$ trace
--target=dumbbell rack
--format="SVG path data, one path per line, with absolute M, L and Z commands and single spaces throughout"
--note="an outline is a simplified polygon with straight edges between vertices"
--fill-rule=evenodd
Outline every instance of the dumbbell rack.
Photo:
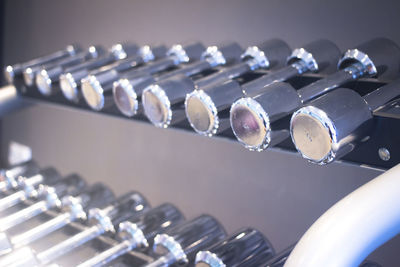
M 364 144 L 358 147 L 346 156 L 342 158 L 342 161 L 353 163 L 360 166 L 365 166 L 383 169 L 388 169 L 396 165 L 400 160 L 400 147 L 395 142 L 400 134 L 400 127 L 399 123 L 400 115 L 400 99 L 396 99 L 387 104 L 374 113 L 374 122 L 376 126 L 374 131 L 370 137 L 366 139 Z M 61 92 L 51 97 L 46 97 L 42 95 L 34 88 L 26 88 L 21 81 L 17 81 L 17 89 L 26 101 L 35 103 L 43 101 L 55 103 L 75 108 L 92 111 L 83 100 L 75 104 L 67 101 L 63 96 Z M 386 83 L 370 78 L 366 78 L 341 86 L 356 90 L 359 94 L 364 95 L 385 84 Z M 299 77 L 296 77 L 288 81 L 297 89 L 324 77 L 317 74 L 306 74 Z M 289 138 L 272 149 L 280 149 L 292 152 L 296 152 L 292 142 Z M 125 117 L 115 108 L 104 110 L 98 113 L 124 118 L 129 120 L 133 120 Z M 170 126 L 176 128 L 194 132 L 186 120 L 185 122 Z M 219 137 L 236 140 L 231 130 L 221 133 Z M 256 77 L 266 74 L 266 71 L 257 71 L 249 75 Z M 140 114 L 132 119 L 134 120 L 148 121 L 145 117 Z M 286 120 L 291 119 L 287 116 Z M 245 76 L 244 78 L 250 78 Z

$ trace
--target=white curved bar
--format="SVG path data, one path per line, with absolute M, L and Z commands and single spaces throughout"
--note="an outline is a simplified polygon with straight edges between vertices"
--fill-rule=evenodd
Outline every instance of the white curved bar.
M 337 267 L 358 266 L 370 253 L 396 235 L 400 232 L 400 164 L 399 164 L 356 190 L 338 202 L 320 217 L 308 230 L 300 240 L 286 262 L 285 267 L 296 267 L 300 266 L 305 267 Z

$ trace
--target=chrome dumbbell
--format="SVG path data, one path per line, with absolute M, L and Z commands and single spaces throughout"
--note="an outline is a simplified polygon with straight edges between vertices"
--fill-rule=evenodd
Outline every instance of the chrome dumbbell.
M 133 77 L 128 75 L 114 83 L 113 90 L 114 101 L 121 113 L 126 116 L 131 117 L 137 114 L 141 105 L 141 98 L 143 90 L 148 86 L 154 83 L 154 82 L 178 75 L 182 75 L 186 77 L 192 77 L 209 70 L 217 66 L 231 64 L 239 60 L 242 50 L 238 44 L 234 43 L 224 45 L 208 47 L 202 55 L 200 60 L 195 62 L 186 64 L 179 69 L 167 72 L 157 76 L 153 76 L 148 74 L 146 80 L 139 79 L 139 81 L 134 73 Z
M 341 88 L 317 98 L 295 112 L 292 116 L 290 126 L 290 131 L 293 142 L 302 156 L 311 162 L 323 165 L 331 162 L 345 155 L 353 150 L 361 141 L 366 140 L 372 131 L 372 126 L 373 111 L 400 95 L 400 79 L 374 91 L 362 97 L 354 91 L 349 89 Z
M 241 62 L 198 80 L 194 81 L 189 77 L 172 77 L 155 83 L 149 86 L 143 91 L 142 100 L 145 114 L 150 121 L 156 126 L 162 128 L 166 128 L 185 119 L 185 110 L 183 105 L 186 95 L 197 88 L 216 83 L 220 83 L 227 80 L 231 79 L 260 68 L 267 68 L 272 69 L 282 67 L 287 57 L 290 53 L 290 50 L 286 43 L 280 40 L 269 40 L 258 46 L 249 47 L 242 56 Z
M 55 94 L 59 91 L 54 88 L 54 83 L 59 82 L 59 76 L 69 67 L 75 66 L 85 62 L 88 60 L 97 58 L 104 53 L 103 47 L 97 46 L 90 46 L 87 51 L 79 52 L 74 55 L 56 62 L 56 64 L 48 64 L 41 66 L 35 77 L 35 83 L 38 90 L 42 95 L 46 96 L 50 96 Z
M 361 45 L 356 49 L 348 50 L 340 61 L 339 66 L 339 71 L 298 90 L 286 83 L 275 83 L 264 89 L 262 93 L 252 98 L 248 97 L 237 100 L 231 107 L 230 114 L 231 127 L 238 141 L 251 150 L 261 151 L 282 141 L 289 136 L 288 125 L 281 120 L 315 97 L 326 93 L 337 88 L 340 84 L 354 80 L 363 77 L 372 76 L 388 78 L 394 76 L 394 73 L 399 73 L 400 51 L 398 47 L 391 41 L 387 39 L 374 39 Z M 365 56 L 361 60 L 359 57 L 361 54 Z M 376 72 L 371 70 L 372 65 Z
M 99 57 L 88 61 L 73 67 L 67 68 L 64 73 L 59 76 L 59 82 L 61 90 L 66 99 L 77 104 L 82 97 L 80 89 L 81 83 L 81 79 L 89 76 L 90 72 L 100 68 L 105 68 L 109 67 L 116 62 L 127 58 L 132 56 L 136 54 L 138 49 L 137 45 L 131 44 L 118 43 L 113 45 L 110 49 L 109 53 L 105 55 Z
M 19 185 L 18 181 L 18 177 L 23 176 L 29 177 L 39 173 L 39 167 L 35 162 L 31 161 L 29 161 L 29 162 L 12 167 L 8 169 L 1 169 L 0 172 L 0 191 L 4 192 L 8 192 L 13 189 L 17 189 Z
M 121 71 L 113 70 L 90 76 L 82 81 L 82 90 L 85 100 L 92 109 L 99 111 L 114 104 L 112 93 L 113 82 L 114 82 L 123 77 L 122 75 L 133 76 L 139 79 L 142 76 L 148 74 L 152 74 L 163 71 L 179 64 L 199 59 L 201 52 L 204 48 L 202 44 L 198 43 L 187 45 L 185 46 L 175 45 L 167 51 L 165 58 L 164 49 L 158 49 L 158 55 L 151 51 L 147 45 L 144 51 L 144 56 L 140 56 L 128 66 L 130 67 Z M 149 61 L 154 61 L 146 65 L 136 68 L 138 66 Z
M 64 255 L 84 244 L 107 232 L 110 233 L 115 233 L 117 225 L 136 214 L 139 214 L 148 209 L 149 207 L 146 200 L 139 194 L 134 192 L 130 192 L 120 197 L 105 208 L 100 209 L 96 208 L 90 210 L 88 216 L 89 220 L 87 229 L 67 239 L 44 251 L 37 253 L 28 247 L 24 247 L 11 257 L 14 266 L 34 266 L 40 264 L 45 265 L 50 263 L 59 257 Z M 5 266 L 9 265 L 10 261 L 8 258 L 3 261 L 0 261 L 0 266 Z
M 340 58 L 340 51 L 333 42 L 325 40 L 318 40 L 308 44 L 301 48 L 295 48 L 287 60 L 287 66 L 256 79 L 242 84 L 235 80 L 228 81 L 220 85 L 208 86 L 192 92 L 186 96 L 185 105 L 186 114 L 192 128 L 201 135 L 210 136 L 220 133 L 230 128 L 229 116 L 227 116 L 231 104 L 236 100 L 246 95 L 253 95 L 261 92 L 271 84 L 276 82 L 283 81 L 308 72 L 332 73 L 335 69 L 337 63 Z
M 109 204 L 114 199 L 114 195 L 109 188 L 99 183 L 90 187 L 77 196 L 63 196 L 62 201 L 61 214 L 27 231 L 11 237 L 4 233 L 0 233 L 0 254 L 4 254 L 5 252 L 10 251 L 14 248 L 18 248 L 22 246 L 27 245 L 41 238 L 42 238 L 74 221 L 81 220 L 86 220 L 88 210 L 96 207 L 101 208 Z
M 29 198 L 38 199 L 44 191 L 39 191 L 37 187 L 41 184 L 52 185 L 58 182 L 62 178 L 55 169 L 51 168 L 40 170 L 38 174 L 28 177 L 21 176 L 17 178 L 17 183 L 16 187 L 19 190 L 5 197 L 0 199 L 0 211 L 2 211 L 18 204 Z
M 361 44 L 355 48 L 346 51 L 338 64 L 339 71 L 323 79 L 317 81 L 298 90 L 299 94 L 304 101 L 308 101 L 313 99 L 346 83 L 365 77 L 375 77 L 383 81 L 390 81 L 398 78 L 400 72 L 400 68 L 399 64 L 400 60 L 400 49 L 396 43 L 388 39 L 382 38 L 377 38 Z
M 61 198 L 66 195 L 72 195 L 74 196 L 78 194 L 85 188 L 86 184 L 84 180 L 78 176 L 72 175 L 62 179 L 54 185 L 50 185 L 40 184 L 38 188 L 38 194 L 41 200 L 33 204 L 26 208 L 7 216 L 0 219 L 0 231 L 3 232 L 20 224 L 44 212 L 53 208 L 57 208 L 61 207 Z
M 213 246 L 207 250 L 198 252 L 196 255 L 195 263 L 197 267 L 205 267 L 248 266 L 260 266 L 272 258 L 275 254 L 271 244 L 264 237 L 260 232 L 254 229 L 248 228 L 239 231 Z
M 16 78 L 22 78 L 22 74 L 24 73 L 24 78 L 27 85 L 33 85 L 34 74 L 32 72 L 32 68 L 53 62 L 57 62 L 59 60 L 76 54 L 79 50 L 79 48 L 73 45 L 69 45 L 64 49 L 44 56 L 19 64 L 11 65 L 7 65 L 4 70 L 4 73 L 6 80 L 9 84 L 13 84 Z
M 152 245 L 155 235 L 162 233 L 181 222 L 184 220 L 183 216 L 177 208 L 170 204 L 164 204 L 146 212 L 140 216 L 136 216 L 128 221 L 122 222 L 119 226 L 119 232 L 118 237 L 121 242 L 105 251 L 98 254 L 94 257 L 78 265 L 80 267 L 99 266 L 103 266 L 107 265 L 115 259 L 132 250 L 139 249 L 146 249 Z
M 70 55 L 59 59 L 42 64 L 37 65 L 28 67 L 23 70 L 23 76 L 24 82 L 26 86 L 30 87 L 34 86 L 36 74 L 40 71 L 42 66 L 47 65 L 51 65 L 51 64 L 55 65 L 59 62 L 63 60 L 73 56 L 82 51 L 81 47 L 75 46 L 71 46 Z
M 225 236 L 225 232 L 223 228 L 213 217 L 206 215 L 202 215 L 190 221 L 185 222 L 161 234 L 155 235 L 153 247 L 153 252 L 157 255 L 162 256 L 153 262 L 146 265 L 147 267 L 168 266 L 175 264 L 186 264 L 194 260 L 194 258 L 197 252 L 210 246 L 222 240 Z

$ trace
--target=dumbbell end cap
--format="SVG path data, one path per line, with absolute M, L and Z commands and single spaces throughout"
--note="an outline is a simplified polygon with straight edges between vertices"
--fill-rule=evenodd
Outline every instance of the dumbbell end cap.
M 322 165 L 326 164 L 334 160 L 336 155 L 334 148 L 336 145 L 336 130 L 334 124 L 324 111 L 313 106 L 306 106 L 295 112 L 292 116 L 290 126 L 290 131 L 293 142 L 296 148 L 303 157 L 313 163 L 316 163 Z
M 249 97 L 245 98 L 241 98 L 232 104 L 230 112 L 230 121 L 233 132 L 239 142 L 243 144 L 248 149 L 252 151 L 261 151 L 266 149 L 270 143 L 270 120 L 268 115 L 259 103 L 255 100 Z

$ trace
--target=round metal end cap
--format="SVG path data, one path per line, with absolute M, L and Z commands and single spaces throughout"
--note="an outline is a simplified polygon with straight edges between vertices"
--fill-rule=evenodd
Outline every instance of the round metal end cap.
M 312 106 L 306 106 L 295 112 L 292 116 L 290 124 L 290 131 L 292 140 L 296 148 L 303 157 L 311 162 L 323 165 L 333 161 L 335 157 L 335 148 L 337 143 L 335 126 L 326 113 L 322 110 Z
M 174 44 L 167 52 L 167 56 L 172 56 L 176 57 L 178 61 L 177 64 L 181 63 L 185 63 L 189 62 L 190 59 L 185 50 L 180 44 Z
M 206 51 L 203 52 L 201 56 L 201 60 L 205 60 L 209 62 L 212 67 L 213 67 L 226 64 L 226 60 L 224 56 L 217 46 L 211 46 L 207 47 Z
M 89 210 L 88 219 L 89 217 L 89 222 L 93 222 L 96 224 L 100 224 L 103 230 L 107 232 L 115 232 L 115 230 L 114 225 L 113 225 L 111 220 L 103 210 L 96 208 L 94 208 Z
M 60 81 L 59 81 L 62 92 L 65 98 L 69 100 L 74 102 L 78 102 L 78 86 L 73 77 L 71 73 L 68 73 L 60 75 Z
M 206 136 L 213 136 L 217 131 L 219 127 L 219 123 L 218 112 L 216 107 L 210 96 L 202 90 L 196 90 L 186 96 L 185 105 L 185 112 L 190 124 L 195 131 L 200 134 Z
M 142 230 L 135 224 L 131 222 L 127 221 L 120 223 L 119 228 L 119 237 L 124 240 L 133 240 L 135 245 L 142 249 L 146 248 L 150 245 L 149 244 Z
M 303 48 L 296 48 L 298 49 L 294 49 L 292 53 L 288 58 L 288 60 L 287 60 L 289 64 L 293 62 L 293 61 L 300 60 L 305 63 L 307 67 L 310 71 L 314 72 L 318 71 L 319 67 L 317 62 L 313 55 L 309 52 Z
M 34 80 L 35 78 L 34 73 L 32 69 L 33 68 L 26 68 L 23 72 L 23 77 L 24 81 L 27 86 L 32 86 L 34 84 Z
M 367 54 L 357 49 L 351 49 L 346 51 L 344 55 L 340 60 L 338 64 L 338 69 L 342 69 L 348 66 L 349 62 L 350 64 L 356 62 L 360 63 L 363 67 L 365 72 L 370 76 L 373 76 L 377 74 L 377 69 L 374 63 Z
M 258 66 L 259 67 L 264 68 L 268 68 L 270 65 L 270 63 L 264 52 L 261 50 L 256 46 L 251 46 L 246 49 L 246 51 L 242 54 L 241 58 L 243 59 L 250 58 L 254 60 Z
M 44 69 L 42 69 L 36 76 L 36 85 L 38 89 L 41 94 L 47 96 L 51 95 L 52 87 L 52 82 L 46 70 Z
M 128 79 L 122 79 L 113 83 L 113 95 L 114 101 L 116 105 L 122 114 L 128 117 L 130 117 L 134 116 L 137 112 L 139 103 L 138 102 L 136 93 Z
M 266 149 L 269 145 L 271 139 L 270 134 L 270 121 L 268 115 L 260 104 L 255 100 L 249 97 L 245 98 L 242 98 L 233 103 L 230 110 L 230 121 L 232 130 L 238 141 L 244 145 L 248 149 L 252 151 L 261 151 Z
M 149 45 L 144 45 L 139 49 L 138 53 L 142 58 L 144 62 L 148 62 L 154 60 L 155 58 L 155 57 L 151 48 Z
M 97 111 L 100 111 L 104 106 L 104 99 L 103 90 L 101 85 L 95 76 L 91 75 L 87 78 L 82 80 L 82 81 L 81 87 L 82 93 L 87 104 L 93 109 Z
M 77 219 L 86 220 L 87 218 L 86 212 L 84 210 L 81 202 L 80 199 L 77 198 L 72 196 L 64 196 L 61 200 L 62 209 L 68 212 L 72 213 L 73 217 Z
M 4 70 L 4 74 L 6 81 L 10 84 L 12 84 L 14 80 L 15 75 L 13 67 L 11 65 L 7 65 L 9 66 L 6 66 Z
M 170 102 L 164 90 L 158 85 L 151 85 L 145 89 L 142 95 L 142 100 L 145 114 L 150 121 L 157 127 L 162 128 L 166 128 L 170 125 L 172 117 L 172 113 L 171 106 Z
M 111 52 L 111 54 L 113 54 L 115 58 L 119 60 L 124 59 L 127 57 L 127 54 L 123 48 L 122 44 L 118 44 L 120 43 L 113 45 L 110 50 Z
M 158 234 L 154 239 L 153 250 L 156 254 L 161 255 L 168 254 L 166 253 L 171 253 L 176 260 L 180 263 L 187 263 L 188 261 L 187 257 L 184 251 L 179 243 L 172 237 L 166 234 Z
M 201 251 L 196 254 L 195 265 L 197 267 L 226 267 L 226 266 L 223 262 L 216 254 L 209 251 Z

